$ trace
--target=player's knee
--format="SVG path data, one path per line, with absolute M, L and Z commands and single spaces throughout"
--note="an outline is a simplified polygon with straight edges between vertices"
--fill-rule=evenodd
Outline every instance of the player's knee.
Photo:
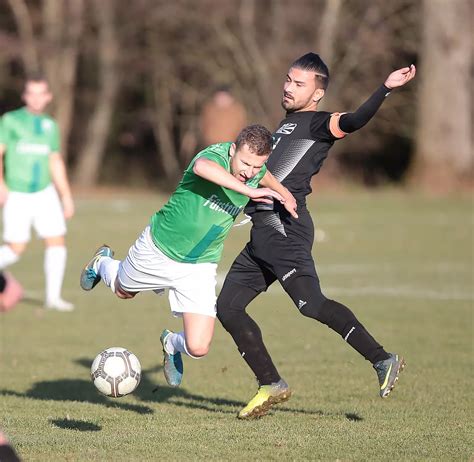
M 324 314 L 324 307 L 323 309 L 324 303 L 314 302 L 308 302 L 300 309 L 300 313 L 306 317 L 312 318 L 317 320 L 323 322 Z
M 217 304 L 216 309 L 216 314 L 218 319 L 221 323 L 224 328 L 227 329 L 233 324 L 233 320 L 235 319 L 236 315 L 231 311 L 226 309 L 221 305 Z
M 123 288 L 120 284 L 118 277 L 116 277 L 115 280 L 110 283 L 110 288 L 112 291 L 118 298 L 123 299 L 129 299 L 135 297 L 135 295 L 139 292 L 129 292 Z
M 8 246 L 15 256 L 18 258 L 25 252 L 27 245 L 26 243 L 9 243 Z
M 259 294 L 256 290 L 234 283 L 227 280 L 217 300 L 216 311 L 217 317 L 223 326 L 227 331 L 231 331 L 233 327 L 240 325 L 240 320 L 245 314 L 246 306 Z
M 59 236 L 49 237 L 44 239 L 44 242 L 46 247 L 50 247 L 65 246 L 65 238 L 64 234 Z
M 331 324 L 331 321 L 334 316 L 334 314 L 331 309 L 330 300 L 324 298 L 323 300 L 319 299 L 314 303 L 303 307 L 300 311 L 304 316 L 312 318 L 324 324 L 329 325 Z
M 115 293 L 118 298 L 123 299 L 129 299 L 135 297 L 136 293 L 131 293 L 124 290 L 118 285 L 116 285 L 115 289 Z
M 191 356 L 195 358 L 200 358 L 205 356 L 208 354 L 210 347 L 210 341 L 186 340 L 186 352 Z
M 311 276 L 302 276 L 295 279 L 293 283 L 287 290 L 301 314 L 307 317 L 315 319 L 321 322 L 325 322 L 325 303 L 327 299 L 321 291 L 318 279 Z

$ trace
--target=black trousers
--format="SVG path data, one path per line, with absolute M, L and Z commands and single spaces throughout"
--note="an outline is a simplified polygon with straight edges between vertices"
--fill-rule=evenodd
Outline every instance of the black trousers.
M 350 309 L 335 301 L 327 299 L 322 293 L 311 251 L 314 233 L 313 225 L 309 213 L 303 210 L 298 220 L 273 212 L 261 212 L 254 215 L 250 241 L 235 260 L 228 274 L 217 301 L 217 316 L 223 326 L 231 335 L 245 361 L 253 371 L 261 385 L 277 382 L 280 377 L 264 344 L 260 328 L 248 314 L 246 308 L 257 295 L 266 290 L 277 279 L 291 298 L 301 314 L 325 324 L 338 333 L 354 348 L 368 360 L 373 363 L 388 358 L 388 355 L 356 318 Z

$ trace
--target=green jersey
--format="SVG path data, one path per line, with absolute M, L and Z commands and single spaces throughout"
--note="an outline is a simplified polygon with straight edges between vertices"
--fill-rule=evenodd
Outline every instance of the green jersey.
M 210 262 L 216 262 L 220 260 L 223 248 L 223 242 L 230 230 L 237 216 L 247 203 L 250 198 L 235 191 L 220 186 L 204 179 L 193 172 L 194 163 L 199 158 L 204 157 L 220 165 L 230 172 L 230 162 L 229 151 L 232 143 L 220 143 L 208 147 L 195 156 L 186 170 L 181 181 L 165 206 L 151 217 L 151 234 L 154 242 L 163 253 L 175 261 L 191 263 Z M 247 186 L 255 188 L 266 172 L 265 164 L 258 174 L 246 182 Z
M 30 193 L 40 191 L 44 189 L 51 184 L 49 161 L 49 155 L 53 152 L 59 152 L 59 131 L 56 122 L 50 117 L 46 115 L 35 115 L 24 107 L 7 113 L 0 119 L 0 144 L 5 146 L 6 152 L 4 156 L 5 174 L 5 180 L 8 188 L 13 191 Z

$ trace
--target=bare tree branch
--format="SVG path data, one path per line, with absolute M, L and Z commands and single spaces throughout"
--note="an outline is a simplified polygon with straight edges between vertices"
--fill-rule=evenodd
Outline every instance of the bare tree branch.
M 11 9 L 13 13 L 22 43 L 22 59 L 27 73 L 35 72 L 39 70 L 39 61 L 34 34 L 31 16 L 27 5 L 24 0 L 8 0 Z

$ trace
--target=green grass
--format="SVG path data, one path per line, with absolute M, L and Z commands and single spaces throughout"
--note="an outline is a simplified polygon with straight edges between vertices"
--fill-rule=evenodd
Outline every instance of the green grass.
M 408 362 L 399 384 L 387 401 L 378 398 L 376 374 L 369 365 L 331 330 L 299 315 L 285 294 L 276 286 L 253 302 L 249 310 L 262 327 L 266 342 L 280 371 L 293 388 L 294 396 L 260 421 L 237 421 L 236 414 L 257 389 L 253 378 L 227 334 L 218 326 L 210 355 L 198 361 L 185 359 L 185 376 L 181 389 L 169 389 L 162 374 L 159 335 L 164 327 L 177 328 L 181 323 L 170 315 L 166 298 L 144 293 L 129 301 L 117 300 L 103 285 L 88 294 L 78 288 L 80 268 L 99 244 L 107 241 L 121 259 L 164 197 L 152 196 L 77 198 L 77 214 L 69 228 L 69 259 L 63 296 L 77 305 L 75 313 L 48 312 L 42 309 L 43 281 L 41 242 L 33 241 L 23 259 L 12 270 L 25 286 L 29 297 L 13 311 L 0 316 L 0 423 L 25 461 L 249 460 L 468 460 L 473 456 L 472 393 L 473 221 L 472 200 L 462 196 L 439 198 L 393 191 L 357 192 L 319 195 L 309 204 L 317 227 L 324 232 L 324 241 L 315 243 L 314 253 L 325 294 L 350 306 L 359 318 L 388 350 L 404 354 Z M 99 396 L 89 378 L 89 366 L 97 353 L 108 346 L 126 346 L 140 358 L 145 374 L 135 394 L 116 400 Z M 227 243 L 220 273 L 224 273 L 248 238 L 249 226 L 234 229 Z

